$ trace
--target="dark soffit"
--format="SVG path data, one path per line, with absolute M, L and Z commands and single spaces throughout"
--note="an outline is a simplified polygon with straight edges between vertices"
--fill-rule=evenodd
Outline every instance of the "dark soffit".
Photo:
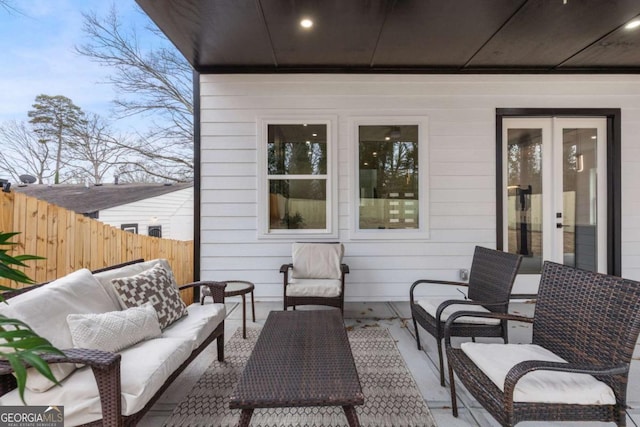
M 640 29 L 626 30 L 623 25 L 640 15 L 640 0 L 286 0 L 135 0 L 199 73 L 224 73 L 332 72 L 517 73 L 531 72 L 548 73 L 640 73 Z M 314 20 L 314 27 L 309 31 L 299 28 L 300 19 L 308 16 Z

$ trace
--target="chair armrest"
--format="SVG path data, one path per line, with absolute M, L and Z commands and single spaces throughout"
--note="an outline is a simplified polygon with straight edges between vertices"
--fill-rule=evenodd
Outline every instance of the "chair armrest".
M 346 274 L 350 273 L 350 271 L 349 266 L 345 264 L 341 264 L 341 266 L 340 266 L 342 274 Z
M 468 287 L 468 283 L 462 282 L 450 281 L 438 280 L 422 279 L 416 281 L 411 285 L 410 292 L 410 303 L 413 304 L 414 302 L 414 290 L 418 285 L 425 284 L 436 284 L 456 286 L 461 286 Z
M 282 273 L 287 273 L 290 268 L 293 268 L 293 264 L 283 264 L 281 267 L 279 272 Z
M 581 364 L 535 360 L 527 360 L 517 364 L 510 369 L 505 378 L 504 389 L 504 394 L 505 400 L 513 401 L 513 395 L 517 382 L 525 375 L 530 372 L 541 370 L 560 372 L 581 373 L 593 375 L 608 376 L 627 374 L 630 368 L 629 364 L 623 364 L 612 366 L 601 366 Z
M 179 291 L 202 286 L 206 286 L 208 287 L 213 298 L 214 303 L 224 303 L 224 290 L 226 286 L 226 282 L 206 281 L 198 281 L 183 285 L 178 288 Z
M 436 311 L 436 319 L 439 325 L 442 313 L 448 306 L 452 305 L 456 305 L 493 306 L 499 307 L 500 306 L 507 306 L 509 301 L 501 302 L 490 301 L 488 302 L 484 301 L 472 300 L 452 300 L 454 299 L 444 301 L 439 305 Z M 478 313 L 477 311 L 473 313 Z
M 97 369 L 104 370 L 108 369 L 114 365 L 120 363 L 121 355 L 117 353 L 94 349 L 74 348 L 63 350 L 64 355 L 48 354 L 41 354 L 40 357 L 49 364 L 62 363 L 70 363 L 83 364 Z M 4 360 L 0 360 L 0 375 L 4 375 L 12 373 L 13 369 L 8 361 Z M 32 367 L 28 363 L 24 363 L 26 367 Z
M 457 318 L 465 316 L 471 317 L 492 318 L 517 321 L 528 323 L 533 323 L 533 318 L 522 316 L 506 313 L 498 313 L 490 312 L 486 313 L 473 311 L 459 311 L 450 315 L 445 324 L 444 331 L 445 347 L 451 347 L 451 341 L 450 329 Z

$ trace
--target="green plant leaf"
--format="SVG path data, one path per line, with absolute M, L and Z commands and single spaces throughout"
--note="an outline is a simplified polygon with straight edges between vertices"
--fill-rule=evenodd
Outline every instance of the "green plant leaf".
M 27 375 L 27 371 L 21 361 L 17 353 L 9 354 L 0 353 L 3 357 L 7 359 L 14 371 L 14 375 L 15 375 L 19 393 L 19 395 L 24 405 L 26 405 L 26 402 L 24 398 L 24 392 L 26 384 Z

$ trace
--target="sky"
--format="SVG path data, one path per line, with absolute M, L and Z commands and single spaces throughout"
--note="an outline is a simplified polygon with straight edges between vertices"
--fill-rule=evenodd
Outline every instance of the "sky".
M 104 82 L 111 71 L 108 67 L 101 66 L 74 52 L 74 46 L 86 43 L 87 39 L 83 32 L 83 12 L 95 11 L 99 16 L 105 16 L 114 3 L 125 25 L 138 27 L 143 35 L 143 27 L 148 21 L 133 0 L 34 0 L 7 0 L 18 12 L 11 12 L 0 6 L 0 123 L 10 120 L 28 121 L 27 114 L 38 94 L 65 95 L 86 112 L 92 112 L 108 118 L 112 108 L 111 102 L 116 96 L 112 87 Z M 115 126 L 123 130 L 132 128 L 139 122 L 139 118 L 118 121 Z M 155 43 L 143 38 L 142 42 Z

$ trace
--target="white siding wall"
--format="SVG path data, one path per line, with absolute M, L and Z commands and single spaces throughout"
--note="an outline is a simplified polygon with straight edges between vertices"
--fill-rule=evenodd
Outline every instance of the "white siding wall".
M 201 278 L 218 280 L 237 278 L 256 282 L 256 297 L 281 299 L 282 287 L 279 266 L 290 260 L 290 241 L 257 240 L 256 120 L 261 116 L 333 114 L 338 116 L 338 171 L 340 239 L 346 246 L 345 262 L 351 267 L 346 294 L 347 300 L 408 300 L 408 287 L 418 278 L 458 279 L 458 268 L 469 268 L 474 245 L 495 246 L 495 108 L 622 108 L 622 147 L 623 275 L 640 280 L 640 76 L 624 75 L 603 76 L 481 75 L 464 76 L 416 75 L 201 75 L 202 215 Z M 430 239 L 426 241 L 349 241 L 352 209 L 349 155 L 349 144 L 353 143 L 348 127 L 349 115 L 385 115 L 426 115 L 429 122 L 429 221 Z
M 118 206 L 100 211 L 98 220 L 118 228 L 123 224 L 138 223 L 138 234 L 148 235 L 148 225 L 162 225 L 162 238 L 181 240 L 193 240 L 193 186 L 162 195 Z M 152 218 L 156 218 L 155 223 Z

